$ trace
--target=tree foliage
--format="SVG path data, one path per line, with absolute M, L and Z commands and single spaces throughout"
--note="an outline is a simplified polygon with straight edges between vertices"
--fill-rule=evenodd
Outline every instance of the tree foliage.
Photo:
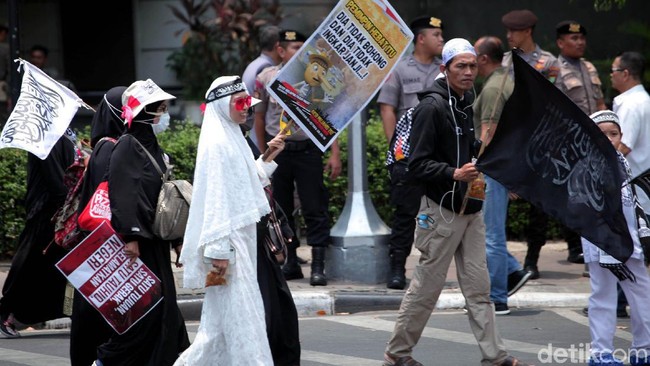
M 597 11 L 607 11 L 611 10 L 613 6 L 617 6 L 620 10 L 625 4 L 627 0 L 594 0 L 594 9 Z

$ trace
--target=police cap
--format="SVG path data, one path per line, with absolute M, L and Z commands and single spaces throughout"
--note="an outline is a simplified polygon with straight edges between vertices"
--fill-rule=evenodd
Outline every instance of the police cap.
M 531 11 L 526 9 L 520 10 L 514 10 L 507 13 L 502 17 L 502 22 L 505 27 L 509 29 L 516 30 L 522 30 L 534 27 L 536 24 L 538 19 L 535 14 Z
M 301 33 L 295 30 L 291 29 L 284 29 L 279 32 L 279 42 L 304 42 L 306 41 L 306 37 Z
M 575 34 L 580 33 L 586 36 L 587 32 L 585 27 L 579 23 L 573 20 L 566 20 L 561 22 L 556 25 L 556 32 L 558 39 L 561 35 L 570 34 Z
M 429 16 L 423 16 L 415 19 L 411 22 L 410 27 L 411 30 L 414 34 L 418 32 L 423 29 L 432 28 L 436 28 L 443 29 L 442 20 L 438 18 Z

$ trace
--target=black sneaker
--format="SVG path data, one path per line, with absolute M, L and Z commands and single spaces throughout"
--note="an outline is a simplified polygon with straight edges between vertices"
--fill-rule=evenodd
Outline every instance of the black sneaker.
M 524 270 L 532 272 L 532 274 L 530 278 L 528 278 L 533 280 L 541 278 L 540 277 L 540 274 L 538 270 L 537 266 L 527 265 L 529 266 L 525 266 Z
M 495 314 L 498 315 L 505 315 L 510 314 L 510 311 L 507 304 L 505 303 L 496 303 L 494 304 L 495 308 Z
M 298 265 L 297 261 L 293 260 L 295 261 L 289 262 L 287 262 L 282 268 L 282 272 L 284 276 L 285 280 L 303 279 L 304 277 L 300 265 Z
M 584 257 L 583 253 L 578 253 L 580 254 L 570 254 L 567 259 L 567 261 L 572 263 L 579 264 L 584 264 Z
M 16 331 L 15 326 L 15 325 L 8 320 L 5 320 L 0 323 L 0 333 L 2 333 L 5 337 L 6 338 L 16 338 L 20 337 L 20 334 Z
M 508 275 L 508 290 L 507 297 L 511 296 L 516 293 L 519 289 L 525 285 L 528 280 L 532 277 L 533 273 L 532 271 L 529 271 L 522 269 L 512 273 Z

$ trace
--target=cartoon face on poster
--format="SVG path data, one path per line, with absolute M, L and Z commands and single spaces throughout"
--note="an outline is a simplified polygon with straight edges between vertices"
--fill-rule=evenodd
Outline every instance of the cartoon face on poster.
M 296 54 L 281 70 L 267 87 L 270 94 L 281 104 L 285 111 L 309 136 L 323 152 L 359 111 L 363 109 L 381 86 L 406 49 L 413 38 L 413 34 L 389 4 L 381 0 L 341 0 L 330 14 Z

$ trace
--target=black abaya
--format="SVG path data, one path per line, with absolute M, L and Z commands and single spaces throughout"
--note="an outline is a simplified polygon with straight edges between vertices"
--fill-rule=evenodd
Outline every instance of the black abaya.
M 160 167 L 164 167 L 161 150 L 150 125 L 135 122 L 114 148 L 110 161 L 108 179 L 109 193 L 112 215 L 112 226 L 125 242 L 137 240 L 139 244 L 140 258 L 161 281 L 163 300 L 157 305 L 128 331 L 121 335 L 115 334 L 105 343 L 98 348 L 98 358 L 106 366 L 141 366 L 145 365 L 154 366 L 172 365 L 180 353 L 190 345 L 189 340 L 182 315 L 177 305 L 175 284 L 171 266 L 170 243 L 155 237 L 152 227 L 158 194 L 162 183 L 161 178 L 145 153 L 133 139 L 136 138 L 156 159 Z
M 12 312 L 15 319 L 24 324 L 33 324 L 63 317 L 63 304 L 66 279 L 54 265 L 67 253 L 56 244 L 49 245 L 53 242 L 54 232 L 54 225 L 51 221 L 52 216 L 64 202 L 67 190 L 63 183 L 64 170 L 73 163 L 76 154 L 73 142 L 63 135 L 58 141 L 44 161 L 30 153 L 28 157 L 27 190 L 26 199 L 27 219 L 19 240 L 17 251 L 12 261 L 12 265 L 5 281 L 2 291 L 3 296 L 0 300 L 0 315 L 4 321 Z
M 265 310 L 265 319 L 269 344 L 275 366 L 293 366 L 300 365 L 301 350 L 299 336 L 299 325 L 297 311 L 293 298 L 280 266 L 270 256 L 265 247 L 264 240 L 267 230 L 266 223 L 268 219 L 268 215 L 257 224 L 257 278 Z M 274 207 L 277 215 L 281 218 L 283 225 L 282 230 L 286 237 L 293 237 L 292 232 L 280 207 L 276 202 Z M 255 156 L 259 156 L 260 152 L 252 141 L 247 137 L 248 144 Z

